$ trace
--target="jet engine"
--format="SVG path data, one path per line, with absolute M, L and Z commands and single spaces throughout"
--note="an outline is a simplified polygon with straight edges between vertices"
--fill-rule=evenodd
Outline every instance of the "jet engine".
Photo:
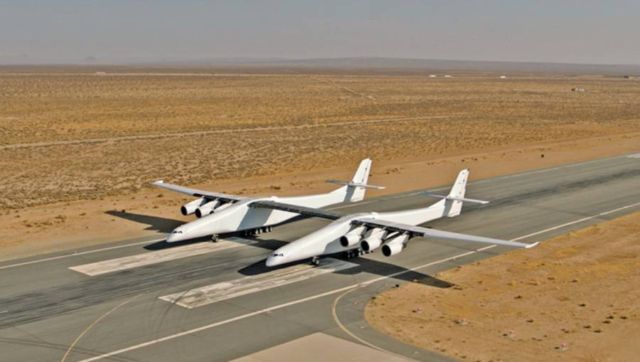
M 186 216 L 187 215 L 193 214 L 199 207 L 203 205 L 206 201 L 204 198 L 199 198 L 197 199 L 192 201 L 182 206 L 180 210 L 182 214 Z
M 365 230 L 365 226 L 359 226 L 351 230 L 340 238 L 340 244 L 344 247 L 351 247 L 356 245 L 362 239 L 362 235 Z
M 362 249 L 366 252 L 370 252 L 376 249 L 381 245 L 383 240 L 387 233 L 384 229 L 375 228 L 368 231 L 365 236 L 361 244 Z
M 196 217 L 200 218 L 202 217 L 210 214 L 219 206 L 220 202 L 219 200 L 214 200 L 212 201 L 207 203 L 201 206 L 195 210 L 195 213 Z
M 382 246 L 382 252 L 384 256 L 388 257 L 399 253 L 405 248 L 410 236 L 406 234 L 402 234 L 392 238 Z

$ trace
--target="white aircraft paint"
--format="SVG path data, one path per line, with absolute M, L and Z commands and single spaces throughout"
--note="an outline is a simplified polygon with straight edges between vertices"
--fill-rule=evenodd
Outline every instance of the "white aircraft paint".
M 368 179 L 372 161 L 365 158 L 360 164 L 351 182 L 331 192 L 322 194 L 304 196 L 284 197 L 249 198 L 239 199 L 234 204 L 228 203 L 224 204 L 225 209 L 215 209 L 213 213 L 196 220 L 177 227 L 167 237 L 166 242 L 174 242 L 207 236 L 256 229 L 276 225 L 300 215 L 298 213 L 272 209 L 251 207 L 251 203 L 258 201 L 267 201 L 291 205 L 313 208 L 319 208 L 343 202 L 355 202 L 360 201 L 364 198 L 367 187 L 373 187 L 366 184 Z M 174 185 L 168 185 L 158 181 L 155 185 L 176 191 L 189 193 L 208 196 L 204 191 L 193 190 Z M 214 199 L 217 195 L 223 198 L 233 198 L 235 196 L 211 193 Z
M 325 227 L 292 242 L 276 250 L 266 259 L 266 265 L 270 267 L 315 257 L 362 249 L 366 251 L 372 251 L 382 244 L 403 232 L 410 233 L 414 231 L 432 234 L 436 237 L 452 240 L 464 240 L 472 242 L 490 243 L 520 247 L 529 247 L 535 245 L 530 245 L 475 236 L 445 232 L 437 230 L 430 231 L 424 228 L 411 227 L 444 217 L 454 217 L 460 214 L 463 201 L 482 203 L 487 203 L 483 201 L 464 198 L 469 171 L 463 169 L 459 174 L 448 195 L 429 207 L 410 210 L 381 213 L 360 213 L 341 217 Z M 371 230 L 364 237 L 363 242 L 343 246 L 340 242 L 340 238 L 349 233 L 354 229 L 363 224 L 368 226 Z M 402 232 L 384 233 L 381 237 L 385 240 L 380 243 L 378 237 L 374 241 L 368 240 L 373 232 L 383 229 L 386 224 L 390 230 L 398 229 Z M 373 245 L 372 247 L 367 247 L 370 241 Z M 406 245 L 407 239 L 403 244 L 402 250 Z M 398 247 L 394 247 L 393 251 L 397 252 Z M 377 222 L 383 226 L 376 226 Z

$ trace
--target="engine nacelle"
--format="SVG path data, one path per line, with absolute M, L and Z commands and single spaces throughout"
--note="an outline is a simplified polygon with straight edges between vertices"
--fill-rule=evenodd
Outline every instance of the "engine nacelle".
M 366 252 L 370 252 L 376 249 L 381 245 L 383 240 L 387 233 L 386 231 L 382 229 L 375 228 L 370 230 L 366 233 L 365 237 L 361 244 L 362 249 Z
M 365 226 L 358 226 L 347 233 L 340 238 L 340 244 L 344 247 L 351 247 L 356 245 L 362 239 L 362 235 L 365 230 Z
M 182 206 L 180 210 L 182 214 L 186 216 L 187 215 L 193 214 L 199 207 L 203 205 L 206 201 L 203 197 L 198 199 L 194 200 Z
M 221 202 L 217 200 L 213 200 L 213 201 L 207 203 L 203 205 L 196 209 L 195 213 L 196 217 L 200 218 L 207 215 L 211 214 L 216 208 L 220 203 Z
M 402 234 L 392 238 L 387 242 L 383 245 L 382 250 L 383 255 L 387 257 L 400 253 L 406 246 L 406 245 L 410 237 L 406 234 Z

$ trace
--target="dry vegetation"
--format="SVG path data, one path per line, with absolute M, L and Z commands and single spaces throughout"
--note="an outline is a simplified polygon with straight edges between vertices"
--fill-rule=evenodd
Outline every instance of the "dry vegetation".
M 640 283 L 640 212 L 614 220 L 597 225 L 546 241 L 536 248 L 511 252 L 439 274 L 439 278 L 455 284 L 454 288 L 442 289 L 411 283 L 382 294 L 369 303 L 366 310 L 367 320 L 375 327 L 411 344 L 469 361 L 547 361 L 560 360 L 583 361 L 637 361 L 640 347 L 636 342 L 640 334 L 640 291 L 637 287 Z
M 214 179 L 230 179 L 249 176 L 278 174 L 350 164 L 366 155 L 379 160 L 416 159 L 520 145 L 640 131 L 640 82 L 605 78 L 517 77 L 501 80 L 494 76 L 462 76 L 446 79 L 422 76 L 344 75 L 122 74 L 40 73 L 22 74 L 0 71 L 0 208 L 5 210 L 61 201 L 97 198 L 139 190 L 156 177 L 188 184 Z M 388 120 L 380 123 L 335 124 L 368 120 Z M 586 88 L 585 93 L 572 93 L 571 87 Z M 62 141 L 68 144 L 46 144 Z

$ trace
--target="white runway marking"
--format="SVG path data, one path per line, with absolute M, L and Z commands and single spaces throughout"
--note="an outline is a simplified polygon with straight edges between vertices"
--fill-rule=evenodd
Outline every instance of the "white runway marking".
M 629 155 L 626 157 L 631 158 L 640 159 L 640 153 L 636 153 L 636 154 Z
M 253 276 L 249 276 L 234 280 L 214 284 L 181 292 L 159 297 L 159 299 L 175 304 L 188 309 L 192 309 L 225 300 L 270 289 L 305 280 L 325 274 L 352 268 L 357 266 L 357 264 L 331 258 L 327 258 L 322 260 L 321 264 L 317 267 L 307 264 L 300 264 L 285 268 Z
M 200 255 L 247 245 L 246 243 L 234 242 L 222 240 L 215 243 L 209 242 L 205 242 L 183 246 L 174 247 L 162 250 L 150 252 L 118 258 L 87 264 L 69 267 L 69 269 L 82 273 L 89 276 L 93 276 L 145 266 L 169 261 L 178 259 Z
M 23 266 L 39 263 L 58 260 L 61 259 L 78 256 L 90 254 L 124 248 L 145 244 L 149 244 L 162 241 L 165 239 L 155 239 L 153 240 L 149 240 L 114 246 L 101 248 L 78 252 L 74 252 L 70 254 L 66 254 L 50 257 L 23 262 L 2 266 L 0 266 L 0 270 L 13 268 Z
M 296 305 L 349 290 L 353 288 L 366 286 L 377 282 L 413 271 L 448 262 L 494 248 L 497 245 L 488 245 L 488 246 L 459 254 L 393 273 L 343 287 L 295 300 L 276 305 L 244 314 L 224 320 L 215 322 L 191 329 L 151 340 L 95 356 L 79 361 L 82 362 L 90 362 L 100 360 L 168 341 L 200 332 L 259 315 L 283 309 L 287 307 Z M 607 215 L 627 209 L 640 206 L 640 202 L 627 205 L 597 214 L 590 217 L 576 220 L 572 222 L 559 225 L 513 239 L 515 241 L 520 240 L 554 230 L 585 221 L 590 218 L 595 218 Z

